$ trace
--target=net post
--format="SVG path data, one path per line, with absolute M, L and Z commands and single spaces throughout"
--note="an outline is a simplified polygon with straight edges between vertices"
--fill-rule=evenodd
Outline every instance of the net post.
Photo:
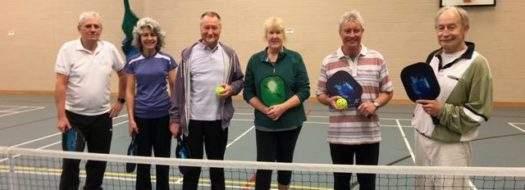
M 15 165 L 14 156 L 13 154 L 8 152 L 7 154 L 8 158 L 9 170 L 8 174 L 8 178 L 9 190 L 16 190 L 16 179 L 15 175 L 16 175 Z

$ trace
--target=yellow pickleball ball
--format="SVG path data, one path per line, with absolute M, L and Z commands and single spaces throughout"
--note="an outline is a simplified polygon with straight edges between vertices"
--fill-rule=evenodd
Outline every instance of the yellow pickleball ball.
M 347 108 L 348 104 L 346 99 L 342 98 L 340 98 L 336 101 L 336 105 L 338 109 L 342 109 Z
M 220 95 L 221 93 L 225 91 L 225 88 L 221 86 L 220 86 L 218 87 L 217 87 L 215 91 L 216 95 Z

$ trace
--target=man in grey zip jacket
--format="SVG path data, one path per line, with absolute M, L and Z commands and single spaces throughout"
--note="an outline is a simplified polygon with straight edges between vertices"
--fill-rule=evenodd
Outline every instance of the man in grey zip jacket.
M 205 12 L 201 17 L 200 29 L 201 33 L 201 38 L 198 42 L 183 50 L 181 57 L 183 57 L 177 72 L 176 80 L 171 102 L 170 115 L 170 131 L 178 137 L 182 131 L 183 143 L 189 151 L 189 158 L 198 159 L 203 159 L 203 144 L 208 159 L 223 160 L 226 147 L 228 132 L 228 127 L 233 116 L 234 110 L 231 96 L 236 95 L 242 90 L 244 76 L 235 51 L 223 44 L 218 42 L 221 30 L 220 16 L 214 12 Z M 193 167 L 183 171 L 184 176 L 183 189 L 197 190 L 201 168 Z M 211 189 L 225 189 L 224 178 L 224 172 L 222 168 L 210 168 Z M 219 87 L 225 89 L 216 91 Z

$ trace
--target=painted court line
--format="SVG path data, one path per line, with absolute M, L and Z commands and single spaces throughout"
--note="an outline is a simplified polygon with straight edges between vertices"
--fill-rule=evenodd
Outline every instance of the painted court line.
M 48 148 L 49 147 L 54 146 L 58 144 L 61 144 L 61 141 L 60 141 L 53 143 L 43 146 L 37 148 L 35 148 L 39 150 Z M 7 158 L 3 159 L 0 159 L 0 163 L 6 162 L 9 159 Z M 14 158 L 16 158 L 22 155 L 19 154 L 17 154 L 12 157 Z
M 392 118 L 380 117 L 380 120 L 396 120 L 407 121 L 411 121 L 411 119 L 409 118 Z M 307 118 L 328 118 L 328 115 L 308 115 Z M 253 116 L 253 113 L 234 113 L 234 115 L 244 115 Z
M 50 135 L 45 136 L 35 139 L 27 141 L 11 146 L 9 147 L 18 147 L 29 144 L 39 141 L 49 138 L 60 135 L 62 133 L 58 132 Z
M 307 124 L 324 125 L 329 125 L 329 123 L 327 122 L 317 122 L 311 121 L 307 121 L 302 124 Z M 232 119 L 232 121 L 236 121 L 249 122 L 253 122 L 253 119 Z M 392 125 L 384 124 L 379 125 L 382 127 L 398 127 L 398 125 Z M 412 128 L 412 126 L 405 126 L 401 125 L 401 127 L 406 128 Z
M 8 105 L 0 105 L 0 112 L 12 112 L 17 111 L 21 109 L 37 107 L 40 107 L 38 106 L 24 106 L 12 105 L 6 106 Z
M 35 139 L 31 140 L 11 146 L 9 147 L 17 147 L 33 143 L 39 141 L 56 136 L 61 135 L 61 132 L 58 132 L 53 134 L 45 136 Z M 62 143 L 62 141 L 61 140 L 42 146 L 41 146 L 36 149 L 45 149 Z M 128 122 L 129 121 L 126 121 L 115 124 L 113 124 L 113 127 L 123 124 Z M 0 163 L 4 162 L 8 159 L 6 158 L 0 160 Z M 14 155 L 14 158 L 16 158 L 20 156 L 21 155 Z M 121 117 L 125 117 L 125 115 L 123 116 L 121 116 L 113 118 L 114 119 Z
M 404 141 L 407 148 L 410 154 L 412 160 L 415 165 L 415 157 L 414 153 L 406 136 L 402 127 L 401 122 L 400 124 L 399 120 L 396 120 L 399 129 Z M 471 189 L 472 190 L 478 190 L 469 178 L 469 185 Z
M 46 108 L 42 106 L 19 106 L 15 105 L 9 106 L 4 106 L 0 105 L 0 112 L 4 112 L 17 111 L 21 109 L 25 109 L 30 108 L 28 109 L 37 108 Z
M 227 144 L 226 148 L 230 147 L 233 144 L 239 140 L 248 133 L 256 127 L 253 124 L 251 127 L 238 136 L 231 142 L 228 144 Z
M 405 144 L 408 150 L 412 160 L 415 165 L 415 156 L 410 145 L 406 136 L 403 129 L 402 129 L 403 127 L 399 121 L 400 120 L 396 120 L 397 126 L 400 132 L 404 142 L 405 142 Z
M 18 147 L 33 143 L 39 141 L 63 134 L 61 132 L 57 132 L 50 135 L 45 136 L 31 140 L 27 141 L 15 145 L 9 146 L 12 147 Z M 129 121 L 125 121 L 121 122 L 118 123 L 114 124 L 113 123 L 113 127 L 123 124 L 128 122 Z M 50 143 L 52 144 L 45 145 L 42 147 L 46 147 L 49 145 L 54 145 L 58 143 L 61 143 L 61 141 L 57 141 L 59 142 Z M 119 116 L 112 119 L 114 120 L 118 118 L 125 117 L 128 115 L 123 115 Z
M 46 107 L 37 107 L 33 106 L 29 107 L 30 106 L 24 106 L 24 108 L 28 108 L 29 109 L 18 111 L 13 111 L 19 108 L 12 109 L 14 110 L 12 111 L 7 110 L 2 110 L 4 111 L 7 113 L 1 114 L 0 113 L 0 117 L 3 117 L 17 114 L 33 111 L 41 109 L 43 109 Z
M 13 107 L 19 107 L 21 106 L 13 105 L 0 105 L 0 109 L 4 107 L 10 108 Z
M 525 125 L 525 123 L 514 123 L 508 122 L 509 125 L 524 133 L 525 133 L 525 129 L 522 128 L 517 125 Z

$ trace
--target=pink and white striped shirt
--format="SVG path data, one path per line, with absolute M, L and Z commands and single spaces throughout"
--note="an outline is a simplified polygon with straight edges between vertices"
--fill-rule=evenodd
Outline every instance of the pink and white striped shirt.
M 316 95 L 327 94 L 326 85 L 326 81 L 336 72 L 342 70 L 347 72 L 352 75 L 355 79 L 362 87 L 363 93 L 361 98 L 363 102 L 370 102 L 375 100 L 380 92 L 392 92 L 393 88 L 383 56 L 375 50 L 369 49 L 362 45 L 361 51 L 358 57 L 353 60 L 348 56 L 345 56 L 341 48 L 325 57 L 323 60 L 317 87 Z M 361 114 L 354 108 L 350 108 L 345 111 L 339 111 L 329 107 L 329 125 L 327 141 L 333 144 L 346 144 L 351 145 L 375 143 L 381 141 L 381 134 L 380 130 L 379 119 L 376 114 L 368 118 Z

